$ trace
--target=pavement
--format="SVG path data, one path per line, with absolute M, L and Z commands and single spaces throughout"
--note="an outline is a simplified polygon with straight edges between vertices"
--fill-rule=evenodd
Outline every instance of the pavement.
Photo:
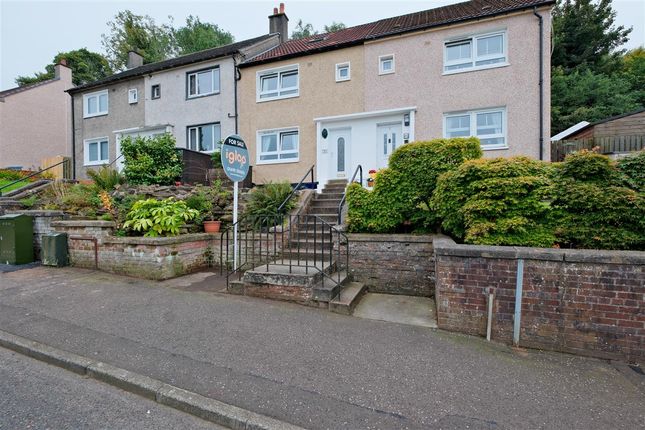
M 165 282 L 147 281 L 83 269 L 37 267 L 0 275 L 0 330 L 131 371 L 244 409 L 302 427 L 316 429 L 396 429 L 401 428 L 468 429 L 632 429 L 645 427 L 645 394 L 641 380 L 644 376 L 626 366 L 617 367 L 606 361 L 549 352 L 517 350 L 481 339 L 417 326 L 350 317 L 293 304 L 221 293 L 221 279 L 213 274 L 197 274 Z
M 0 347 L 0 413 L 0 429 L 122 429 L 155 430 L 163 428 L 179 428 L 189 430 L 223 430 L 224 428 L 136 395 L 41 362 L 7 350 Z
M 361 298 L 352 315 L 356 317 L 432 328 L 437 328 L 435 303 L 433 299 L 425 297 L 372 293 L 367 293 Z

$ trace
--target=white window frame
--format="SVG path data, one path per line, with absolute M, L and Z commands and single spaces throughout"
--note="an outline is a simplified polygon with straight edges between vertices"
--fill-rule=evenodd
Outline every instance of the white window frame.
M 100 166 L 109 163 L 109 157 L 110 146 L 109 137 L 105 137 L 93 138 L 84 140 L 84 166 Z M 89 145 L 94 144 L 99 144 L 98 152 L 99 158 L 101 153 L 100 148 L 100 143 L 106 141 L 107 143 L 107 159 L 100 159 L 93 161 L 89 161 Z
M 161 84 L 155 84 L 151 85 L 151 99 L 155 100 L 161 98 Z M 155 96 L 155 88 L 159 89 L 158 90 L 158 94 L 159 95 Z
M 191 150 L 191 138 L 190 134 L 192 129 L 195 129 L 197 133 L 199 133 L 199 129 L 208 126 L 212 127 L 219 126 L 220 136 L 220 140 L 215 141 L 215 133 L 213 133 L 213 150 L 205 151 L 200 150 L 197 145 L 195 151 L 203 153 L 210 154 L 214 152 L 217 152 L 221 150 L 221 146 L 218 146 L 218 143 L 222 140 L 221 127 L 221 122 L 214 122 L 212 123 L 208 123 L 191 126 L 187 127 L 187 135 L 186 148 Z
M 191 99 L 208 96 L 216 94 L 219 94 L 221 89 L 220 85 L 221 77 L 221 71 L 219 66 L 210 67 L 186 73 L 186 95 L 187 99 Z M 199 88 L 199 80 L 198 75 L 207 72 L 211 72 L 211 83 L 213 90 L 209 92 L 205 93 L 200 93 Z M 195 76 L 195 87 L 196 93 L 191 95 L 190 80 L 191 76 Z M 217 75 L 217 79 L 215 79 L 215 70 L 218 71 Z
M 382 55 L 378 57 L 379 63 L 378 62 L 379 68 L 379 75 L 394 74 L 396 69 L 395 59 L 395 55 L 393 54 L 390 54 L 386 55 Z M 392 68 L 389 70 L 384 70 L 383 67 L 383 62 L 387 60 L 391 60 L 392 62 Z
M 135 88 L 128 90 L 128 103 L 130 104 L 134 104 L 138 103 L 138 90 Z
M 497 107 L 492 108 L 464 111 L 460 111 L 444 113 L 443 118 L 443 134 L 444 138 L 448 138 L 447 133 L 447 119 L 451 117 L 470 115 L 470 120 L 469 124 L 470 130 L 470 136 L 480 138 L 503 138 L 504 140 L 503 144 L 486 145 L 482 143 L 481 147 L 483 151 L 492 150 L 503 150 L 508 149 L 507 111 L 506 107 Z M 498 134 L 481 136 L 477 136 L 477 114 L 490 113 L 497 113 L 502 112 L 502 133 Z
M 299 127 L 288 127 L 284 128 L 260 130 L 257 131 L 256 140 L 256 165 L 271 164 L 277 164 L 294 163 L 299 162 L 300 140 L 300 132 Z M 281 138 L 281 134 L 292 133 L 297 132 L 298 138 L 297 147 L 295 151 L 286 151 L 282 152 L 280 149 Z M 277 135 L 277 152 L 262 152 L 262 136 L 266 135 Z M 261 155 L 271 155 L 277 153 L 279 158 L 275 160 L 261 160 Z M 285 153 L 295 153 L 298 155 L 294 158 L 280 159 L 280 155 Z
M 342 82 L 351 80 L 351 66 L 350 62 L 345 62 L 343 63 L 339 63 L 335 65 L 335 76 L 336 82 Z M 341 77 L 340 74 L 340 70 L 344 68 L 347 68 L 347 77 Z
M 299 64 L 295 64 L 291 65 L 285 66 L 279 68 L 267 69 L 256 72 L 256 102 L 263 102 L 291 98 L 299 96 L 299 87 L 300 81 Z M 278 82 L 277 89 L 270 92 L 277 92 L 277 96 L 267 97 L 262 97 L 262 79 L 273 75 L 277 76 Z M 296 72 L 297 76 L 297 85 L 294 87 L 281 88 L 282 75 L 291 73 Z M 282 94 L 283 91 L 292 91 L 295 89 L 295 93 L 287 94 Z
M 83 118 L 89 118 L 99 116 L 107 115 L 109 111 L 109 98 L 108 89 L 95 92 L 86 94 L 83 95 Z M 91 114 L 88 112 L 89 102 L 88 104 L 89 99 L 95 97 L 96 97 L 97 108 L 97 112 Z M 100 105 L 99 101 L 101 95 L 105 95 L 107 99 L 106 102 L 106 111 L 100 111 Z
M 483 33 L 448 39 L 444 41 L 443 50 L 443 75 L 447 75 L 467 72 L 509 66 L 508 55 L 508 38 L 507 29 Z M 468 61 L 464 59 L 448 61 L 447 56 L 447 46 L 460 42 L 469 42 L 471 47 L 470 66 L 451 70 L 445 69 L 452 65 L 463 64 Z M 502 35 L 502 47 L 503 51 L 501 55 L 485 55 L 479 56 L 477 53 L 477 40 L 498 35 Z M 483 61 L 498 58 L 503 58 L 503 61 L 496 63 L 478 66 L 476 65 L 477 61 Z

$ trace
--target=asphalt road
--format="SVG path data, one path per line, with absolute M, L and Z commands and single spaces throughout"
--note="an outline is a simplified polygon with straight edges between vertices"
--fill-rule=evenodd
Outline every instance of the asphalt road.
M 33 429 L 189 429 L 218 430 L 223 428 L 143 398 L 102 383 L 38 361 L 0 347 L 0 430 Z

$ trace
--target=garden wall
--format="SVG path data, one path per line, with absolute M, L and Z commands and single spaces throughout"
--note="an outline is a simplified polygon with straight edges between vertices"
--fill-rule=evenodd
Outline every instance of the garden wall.
M 63 211 L 33 210 L 8 210 L 7 213 L 20 213 L 32 217 L 33 221 L 33 230 L 34 256 L 36 260 L 41 260 L 42 238 L 45 235 L 54 232 L 54 228 L 52 227 L 52 223 L 67 218 Z
M 433 295 L 435 279 L 434 273 L 435 269 L 432 235 L 386 234 L 348 234 L 349 250 L 350 272 L 354 279 L 365 284 L 370 292 L 394 294 L 400 294 L 429 297 Z M 340 248 L 343 255 L 341 261 L 345 261 L 345 246 Z
M 520 346 L 560 351 L 597 357 L 645 362 L 645 252 L 578 250 L 460 245 L 449 239 L 441 238 L 434 241 L 436 261 L 436 295 L 438 322 L 439 327 L 448 330 L 485 336 L 487 323 L 487 296 L 490 290 L 494 293 L 492 328 L 492 339 L 512 343 L 518 259 L 524 259 L 524 265 L 521 313 Z

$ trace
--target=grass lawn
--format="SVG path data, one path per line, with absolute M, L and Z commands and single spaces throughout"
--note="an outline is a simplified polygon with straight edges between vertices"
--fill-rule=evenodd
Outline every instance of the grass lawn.
M 29 183 L 29 181 L 21 181 L 7 188 L 2 188 L 4 186 L 14 181 L 8 180 L 0 179 L 0 186 L 2 194 L 4 194 L 8 192 L 21 187 Z

